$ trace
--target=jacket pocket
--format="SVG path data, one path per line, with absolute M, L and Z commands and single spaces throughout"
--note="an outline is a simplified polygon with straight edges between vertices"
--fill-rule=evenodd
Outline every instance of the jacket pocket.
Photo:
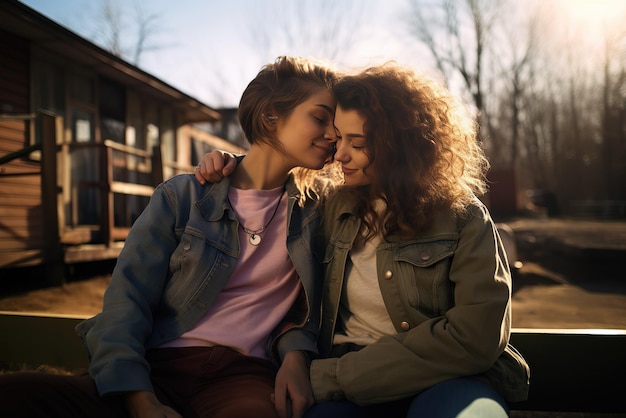
M 209 244 L 203 233 L 195 229 L 187 227 L 184 231 L 176 248 L 170 258 L 170 277 L 164 291 L 163 302 L 171 307 L 181 307 L 194 298 L 201 284 L 219 257 L 219 250 Z
M 410 306 L 429 316 L 438 316 L 454 305 L 453 289 L 453 284 L 449 279 L 449 271 L 457 241 L 452 239 L 448 240 L 436 239 L 438 240 L 414 242 L 398 247 L 395 253 L 394 260 L 399 270 L 399 278 L 402 292 L 403 290 Z

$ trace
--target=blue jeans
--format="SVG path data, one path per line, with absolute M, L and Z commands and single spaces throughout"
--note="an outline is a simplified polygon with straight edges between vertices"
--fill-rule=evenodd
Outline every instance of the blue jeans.
M 347 400 L 334 402 L 330 401 L 315 405 L 307 411 L 303 418 L 365 418 L 376 417 L 397 418 L 503 418 L 509 417 L 509 408 L 501 394 L 486 382 L 472 377 L 467 377 L 449 380 L 436 385 L 422 392 L 414 398 L 385 404 L 366 406 L 360 406 Z

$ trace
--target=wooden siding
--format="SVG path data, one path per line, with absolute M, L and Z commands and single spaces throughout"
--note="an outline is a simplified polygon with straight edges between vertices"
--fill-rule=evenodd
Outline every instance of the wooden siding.
M 173 175 L 193 170 L 191 150 L 198 154 L 207 147 L 225 149 L 233 152 L 244 151 L 218 138 L 184 126 L 188 123 L 214 121 L 220 117 L 215 111 L 165 84 L 108 55 L 99 49 L 65 34 L 57 28 L 18 11 L 19 19 L 23 20 L 17 35 L 7 31 L 18 26 L 5 25 L 0 32 L 0 269 L 47 264 L 46 271 L 60 265 L 116 257 L 133 221 L 145 206 L 155 184 Z M 118 149 L 101 137 L 99 100 L 87 104 L 75 101 L 68 92 L 77 74 L 94 80 L 100 77 L 110 79 L 125 89 L 126 93 L 137 97 L 138 118 L 125 117 L 124 136 L 116 139 L 123 143 L 131 143 L 141 149 Z M 78 142 L 73 129 L 77 128 L 75 116 L 86 110 L 93 142 Z M 71 151 L 92 146 L 96 158 L 83 165 L 73 164 Z M 0 19 L 14 19 L 12 7 L 0 2 Z M 123 158 L 121 167 L 111 158 L 113 150 L 130 155 Z M 77 198 L 75 192 L 88 189 L 87 199 Z M 165 149 L 167 158 L 162 158 L 161 151 Z M 131 130 L 137 137 L 129 138 Z
M 38 264 L 45 259 L 42 250 L 43 245 L 43 237 L 42 205 L 40 163 L 21 157 L 0 165 L 0 267 Z M 0 120 L 0 155 L 4 156 L 23 149 L 26 144 L 27 127 L 30 121 L 26 120 Z
M 44 256 L 41 250 L 44 242 L 42 215 L 41 178 L 41 166 L 39 162 L 22 156 L 0 165 L 0 267 L 39 264 Z M 28 138 L 31 121 L 23 116 L 29 112 L 30 93 L 29 80 L 29 46 L 27 41 L 1 30 L 0 54 L 2 61 L 0 68 L 0 139 L 0 156 L 3 157 L 21 150 L 30 145 Z

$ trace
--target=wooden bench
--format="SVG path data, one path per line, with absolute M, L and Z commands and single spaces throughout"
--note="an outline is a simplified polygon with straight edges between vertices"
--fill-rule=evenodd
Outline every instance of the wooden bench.
M 589 330 L 571 329 L 514 329 L 511 338 L 512 343 L 524 356 L 532 367 L 529 400 L 511 405 L 513 417 L 536 416 L 525 414 L 525 411 L 563 412 L 586 413 L 574 415 L 588 417 L 595 413 L 608 413 L 612 416 L 626 416 L 626 330 L 593 329 Z M 0 364 L 24 364 L 34 366 L 45 364 L 71 370 L 83 369 L 87 367 L 85 352 L 73 328 L 86 317 L 76 316 L 63 316 L 7 312 L 0 312 Z
M 626 330 L 588 329 L 514 329 L 511 338 L 511 343 L 523 354 L 530 366 L 530 387 L 528 401 L 510 405 L 513 410 L 604 413 L 619 414 L 626 418 Z
M 30 366 L 47 365 L 71 370 L 78 369 L 85 369 L 88 364 L 85 350 L 74 329 L 77 324 L 88 317 L 78 316 L 30 313 L 21 313 L 0 311 L 0 364 L 5 363 Z

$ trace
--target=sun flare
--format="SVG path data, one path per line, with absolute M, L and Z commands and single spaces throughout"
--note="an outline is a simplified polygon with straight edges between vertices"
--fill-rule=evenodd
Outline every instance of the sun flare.
M 560 30 L 564 35 L 564 39 L 568 37 L 570 43 L 574 41 L 579 48 L 584 48 L 590 54 L 603 50 L 607 40 L 615 39 L 622 34 L 626 23 L 626 0 L 554 0 L 543 4 L 547 6 L 551 6 L 554 26 L 555 30 Z
M 569 15 L 574 20 L 579 21 L 576 23 L 585 22 L 593 24 L 603 24 L 616 19 L 621 19 L 622 23 L 626 17 L 626 0 L 561 0 L 561 9 Z

